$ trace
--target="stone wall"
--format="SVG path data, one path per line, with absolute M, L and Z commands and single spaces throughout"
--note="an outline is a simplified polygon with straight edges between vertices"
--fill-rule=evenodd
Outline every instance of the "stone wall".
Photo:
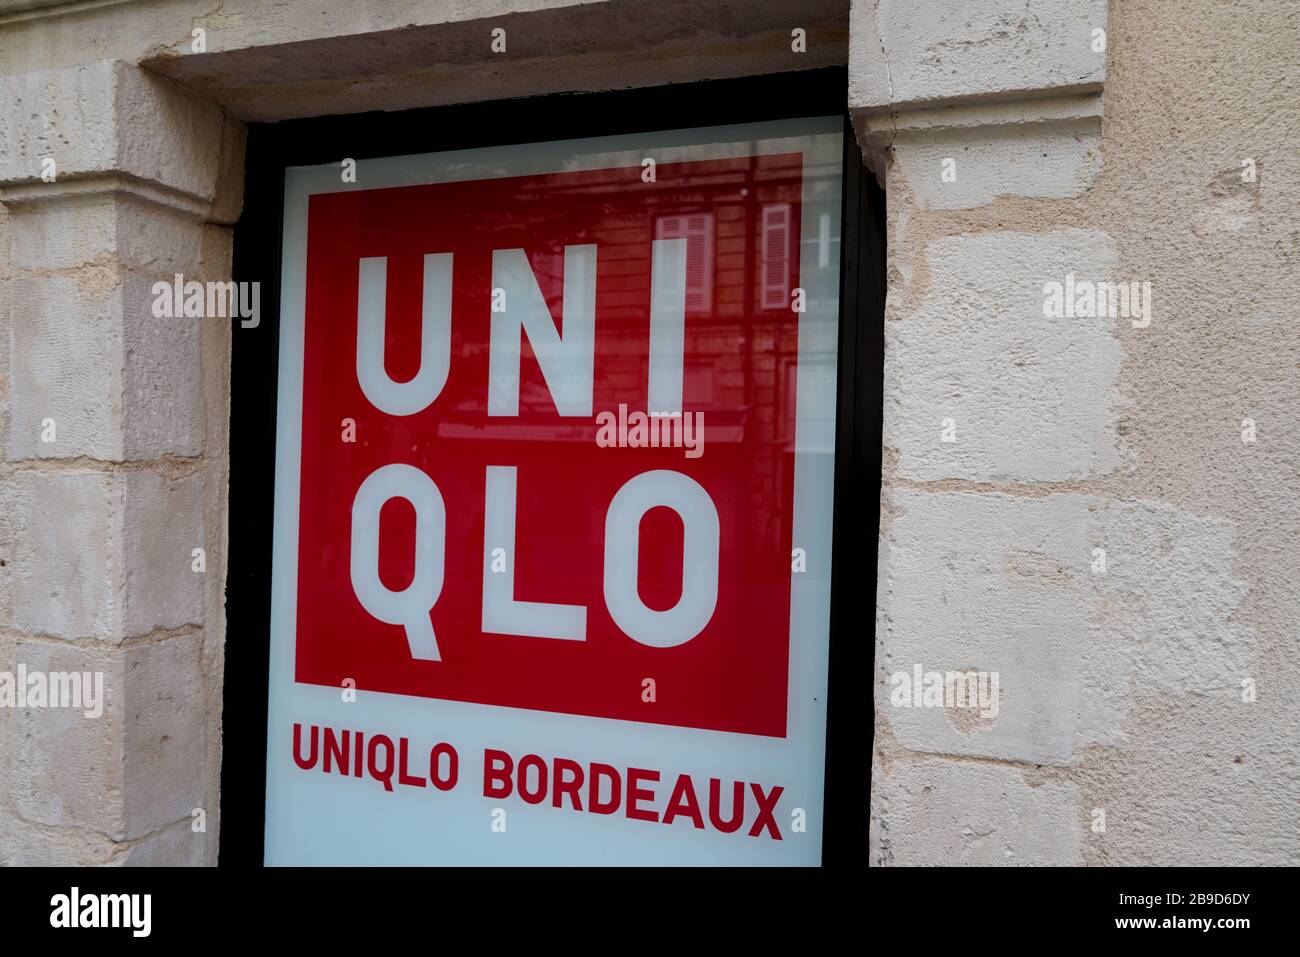
M 0 150 L 0 199 L 6 208 L 4 456 L 0 480 L 0 670 L 102 672 L 109 701 L 101 718 L 87 721 L 78 711 L 6 708 L 0 715 L 0 863 L 215 863 L 218 808 L 224 585 L 230 327 L 153 318 L 150 289 L 161 276 L 218 277 L 229 274 L 231 229 L 240 202 L 242 131 L 218 109 L 125 62 L 101 62 L 0 77 L 0 103 L 5 103 Z
M 322 4 L 298 0 L 124 0 L 107 3 L 0 0 L 0 669 L 102 670 L 113 696 L 104 720 L 9 708 L 0 714 L 0 863 L 214 863 L 218 836 L 230 324 L 152 319 L 147 284 L 158 277 L 229 278 L 231 231 L 242 201 L 243 121 L 466 102 L 556 91 L 622 88 L 849 64 L 847 101 L 866 159 L 886 187 L 889 233 L 871 863 L 1295 863 L 1300 860 L 1298 545 L 1300 343 L 1290 294 L 1300 242 L 1296 225 L 1300 12 L 1289 0 L 1033 0 L 662 0 L 489 0 Z M 891 675 L 922 669 L 997 671 L 1000 712 L 895 707 Z M 1065 318 L 1044 314 L 1044 284 L 1075 280 L 1152 283 L 1150 317 Z M 489 52 L 489 30 L 507 28 L 508 54 Z M 807 53 L 790 49 L 793 28 L 807 32 Z
M 1300 439 L 1292 426 L 1300 406 L 1300 338 L 1292 289 L 1300 246 L 1295 158 L 1300 140 L 1300 8 L 1283 2 L 1175 3 L 1147 0 L 1101 3 L 887 2 L 855 5 L 850 103 L 888 187 L 889 257 L 871 864 L 1294 864 L 1300 861 L 1300 665 L 1295 632 L 1300 616 Z M 894 706 L 892 674 L 922 670 L 999 672 L 1001 709 L 993 721 L 972 711 Z M 1075 279 L 1151 282 L 1150 317 L 1046 317 L 1044 284 Z M 1092 51 L 1094 28 L 1107 30 L 1105 54 Z

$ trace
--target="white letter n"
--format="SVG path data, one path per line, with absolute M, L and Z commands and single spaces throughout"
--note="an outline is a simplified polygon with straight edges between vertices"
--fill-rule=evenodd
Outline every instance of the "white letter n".
M 519 405 L 521 348 L 522 332 L 526 333 L 559 415 L 583 417 L 592 416 L 593 394 L 596 245 L 565 246 L 562 317 L 563 335 L 558 331 L 523 248 L 493 251 L 492 287 L 504 291 L 506 310 L 491 314 L 488 409 L 489 416 L 518 416 Z

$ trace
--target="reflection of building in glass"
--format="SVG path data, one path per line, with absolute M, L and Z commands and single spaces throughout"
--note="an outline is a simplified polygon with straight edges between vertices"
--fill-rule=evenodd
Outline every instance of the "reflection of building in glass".
M 597 245 L 597 365 L 601 372 L 594 411 L 603 409 L 601 394 L 619 394 L 635 409 L 645 405 L 646 345 L 644 341 L 650 298 L 652 240 L 687 238 L 685 356 L 682 399 L 686 410 L 703 412 L 707 455 L 720 456 L 745 438 L 761 442 L 760 461 L 730 474 L 744 488 L 718 491 L 748 500 L 772 517 L 764 528 L 745 528 L 752 541 L 732 543 L 739 555 L 789 545 L 791 516 L 777 506 L 793 479 L 798 318 L 791 305 L 793 287 L 799 285 L 800 251 L 809 244 L 813 268 L 838 268 L 839 237 L 830 235 L 830 213 L 817 215 L 818 233 L 801 237 L 803 169 L 799 153 L 710 161 L 705 172 L 691 173 L 690 164 L 660 163 L 655 182 L 629 186 L 626 168 L 584 174 L 579 187 L 549 177 L 512 212 L 540 287 L 558 324 L 563 302 L 563 245 L 588 242 Z M 526 376 L 519 411 L 543 414 L 541 420 L 521 421 L 517 428 L 548 442 L 592 442 L 586 423 L 554 418 L 554 406 L 544 383 Z M 558 211 L 577 194 L 608 194 L 609 208 L 596 235 L 567 235 Z M 636 190 L 636 202 L 627 202 L 629 190 Z
M 703 482 L 717 503 L 746 512 L 745 521 L 723 521 L 722 561 L 736 569 L 754 595 L 789 584 L 789 553 L 793 545 L 792 497 L 796 442 L 801 453 L 832 453 L 829 423 L 804 416 L 796 437 L 800 315 L 792 310 L 793 288 L 819 289 L 814 273 L 838 269 L 838 168 L 806 169 L 799 153 L 659 164 L 655 182 L 642 182 L 639 166 L 616 160 L 606 169 L 520 178 L 511 185 L 509 203 L 452 213 L 459 232 L 452 331 L 452 378 L 426 417 L 430 444 L 402 444 L 410 425 L 394 423 L 393 453 L 440 460 L 470 461 L 493 454 L 494 443 L 519 444 L 508 458 L 520 464 L 520 510 L 543 507 L 529 466 L 531 457 L 566 460 L 565 499 L 570 502 L 608 502 L 611 492 L 583 466 L 589 454 L 621 454 L 597 449 L 595 413 L 626 409 L 648 411 L 649 319 L 654 282 L 676 287 L 681 278 L 651 268 L 654 240 L 686 239 L 682 390 L 683 411 L 703 417 L 703 459 L 659 458 L 659 450 L 632 450 L 637 468 L 678 468 Z M 482 402 L 488 375 L 488 339 L 481 324 L 489 321 L 492 250 L 524 249 L 533 277 L 562 337 L 565 299 L 565 247 L 596 247 L 593 418 L 560 416 L 526 333 L 522 337 L 518 416 L 486 420 Z M 551 571 L 577 583 L 588 578 L 582 543 L 603 540 L 602 511 L 575 509 L 573 527 L 554 524 L 528 529 L 527 538 Z M 681 561 L 671 516 L 651 518 L 644 533 L 663 544 L 643 550 L 639 576 L 645 600 L 671 607 L 680 591 Z M 472 523 L 452 521 L 448 528 L 447 552 L 464 556 L 450 567 L 475 568 L 483 544 L 482 517 Z M 834 343 L 828 353 L 802 356 L 806 383 L 835 382 Z M 397 381 L 415 374 L 418 354 L 394 348 L 384 356 L 388 371 Z M 389 335 L 414 335 L 420 312 L 412 304 L 387 316 Z M 392 259 L 395 289 L 408 268 L 411 292 L 418 292 L 417 259 Z M 836 317 L 837 303 L 804 298 L 807 315 Z M 452 571 L 447 588 L 477 588 L 477 582 L 456 582 Z M 517 579 L 525 590 L 530 570 L 526 562 Z M 406 571 L 394 568 L 397 586 Z M 465 442 L 479 451 L 456 449 Z

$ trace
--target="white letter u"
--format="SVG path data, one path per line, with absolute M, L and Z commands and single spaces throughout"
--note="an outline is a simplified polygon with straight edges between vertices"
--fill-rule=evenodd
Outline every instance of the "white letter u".
M 384 362 L 386 318 L 386 277 L 387 257 L 364 257 L 359 260 L 356 367 L 358 380 L 364 394 L 374 407 L 389 415 L 404 416 L 421 412 L 434 401 L 446 383 L 450 362 L 451 300 L 452 294 L 452 253 L 424 255 L 420 366 L 415 376 L 407 382 L 396 382 L 387 373 Z

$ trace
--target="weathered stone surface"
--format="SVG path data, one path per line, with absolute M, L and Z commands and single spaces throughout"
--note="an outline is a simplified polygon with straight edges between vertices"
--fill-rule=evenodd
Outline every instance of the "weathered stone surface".
M 873 793 L 871 859 L 872 865 L 1076 865 L 1082 863 L 1081 848 L 1084 817 L 1075 785 L 1048 782 L 1030 786 L 1020 771 L 1011 767 L 944 761 L 929 761 L 873 774 Z
M 1062 230 L 1037 234 L 997 232 L 945 237 L 929 243 L 912 269 L 924 268 L 927 275 L 911 274 L 915 309 L 896 301 L 890 305 L 886 329 L 884 442 L 898 451 L 898 475 L 915 480 L 965 479 L 972 481 L 1056 481 L 1104 475 L 1119 463 L 1115 432 L 1116 407 L 1123 399 L 1113 391 L 1122 355 L 1111 318 L 1051 318 L 1044 315 L 1044 284 L 1065 281 L 1067 274 L 1092 280 L 1116 278 L 1116 250 L 1105 233 L 1083 230 Z M 946 427 L 956 441 L 943 441 Z
M 8 284 L 13 304 L 11 365 L 13 382 L 8 453 L 11 459 L 88 457 L 111 461 L 200 453 L 203 441 L 203 412 L 199 378 L 199 322 L 223 320 L 154 317 L 155 283 L 172 283 L 176 272 L 193 279 L 201 261 L 202 225 L 185 214 L 121 192 L 75 193 L 18 206 L 11 218 L 15 275 Z M 53 421 L 55 441 L 46 442 Z
M 195 572 L 193 550 L 205 546 L 203 515 L 203 477 L 199 475 L 170 479 L 148 470 L 128 472 L 122 482 L 121 508 L 123 563 L 122 635 L 144 635 L 156 629 L 174 629 L 203 622 L 203 591 L 206 572 Z
M 136 867 L 155 867 L 202 866 L 213 862 L 215 855 L 210 852 L 209 845 L 215 844 L 215 837 L 210 834 L 193 832 L 189 822 L 183 822 L 132 843 L 118 850 L 110 863 L 115 866 Z
M 1065 764 L 1071 763 L 1080 708 L 1081 675 L 1089 649 L 1089 498 L 1071 494 L 1028 500 L 997 494 L 909 492 L 898 488 L 890 493 L 890 506 L 898 512 L 881 552 L 880 585 L 883 609 L 878 669 L 885 683 L 877 695 L 900 744 L 914 751 L 989 756 L 1019 761 Z M 921 707 L 909 698 L 902 707 L 891 704 L 892 674 L 906 674 L 909 686 L 916 665 L 924 672 L 972 671 L 998 674 L 997 713 L 981 716 L 979 710 Z
M 1300 13 L 1282 3 L 1168 5 L 1137 0 L 1111 7 L 1101 168 L 1094 163 L 1087 101 L 1014 100 L 956 90 L 958 106 L 916 103 L 893 91 L 904 111 L 873 116 L 890 97 L 854 96 L 865 141 L 892 152 L 888 171 L 891 277 L 885 387 L 885 470 L 872 863 L 996 860 L 999 804 L 1008 800 L 1026 815 L 1025 827 L 1058 831 L 1059 807 L 1018 800 L 974 775 L 1015 775 L 1034 788 L 1069 787 L 1076 836 L 1059 836 L 1031 851 L 1035 863 L 1294 865 L 1300 852 L 1294 812 L 1300 787 L 1293 756 L 1300 743 L 1300 668 L 1294 655 L 1300 525 L 1289 519 L 1300 496 L 1300 433 L 1288 426 L 1300 387 L 1300 339 L 1288 333 L 1298 182 L 1276 174 L 1300 141 L 1295 121 L 1272 122 L 1299 93 L 1294 80 L 1299 59 Z M 1001 654 L 1044 684 L 1050 709 L 1008 692 L 996 724 L 892 708 L 887 673 L 917 658 L 928 668 L 964 668 Z M 1064 328 L 1034 326 L 1034 302 L 1013 299 L 1073 259 L 1117 279 L 1153 282 L 1156 312 L 1151 327 Z M 1016 628 L 1045 616 L 1069 641 L 1050 664 L 1025 658 Z M 986 315 L 1023 317 L 1023 341 L 972 332 Z M 935 841 L 947 806 L 955 807 L 973 845 Z M 1053 136 L 1036 167 L 1029 144 L 1055 124 L 1082 131 L 1077 146 Z M 943 448 L 935 422 L 941 408 L 957 408 L 958 444 Z M 1234 62 L 1238 83 L 1205 82 L 1199 64 Z M 979 448 L 961 449 L 963 419 L 975 421 Z M 941 183 L 938 163 L 956 157 L 958 183 Z M 1087 550 L 1105 548 L 1106 572 L 1092 571 Z M 1094 809 L 1106 812 L 1106 832 L 1089 827 Z M 1061 256 L 1066 227 L 1075 241 L 1076 255 Z M 971 74 L 972 85 L 997 79 L 991 68 Z M 1020 409 L 1022 433 L 1009 428 L 1011 409 Z M 1011 72 L 1032 65 L 1032 56 L 1006 65 Z M 938 29 L 921 46 L 944 42 Z
M 5 507 L 0 523 L 0 538 L 7 540 L 6 575 L 10 600 L 3 626 L 31 634 L 70 638 L 120 638 L 122 570 L 119 480 L 100 472 L 17 473 L 0 485 Z
M 909 750 L 1068 766 L 1083 760 L 1089 746 L 1124 744 L 1131 698 L 1144 695 L 1203 696 L 1231 702 L 1248 676 L 1255 633 L 1235 620 L 1246 588 L 1232 576 L 1233 531 L 1226 523 L 1201 518 L 1147 502 L 1114 503 L 1097 496 L 1059 494 L 1027 498 L 992 492 L 933 493 L 897 488 L 889 492 L 888 506 L 895 515 L 881 550 L 880 585 L 883 615 L 878 652 L 878 700 L 898 743 Z M 917 664 L 924 672 L 979 671 L 999 674 L 1000 702 L 994 717 L 967 709 L 919 707 L 908 698 L 892 701 L 896 673 L 911 676 Z M 1187 596 L 1182 587 L 1189 578 L 1202 582 L 1200 594 Z
M 127 280 L 200 258 L 221 277 L 229 234 L 209 227 L 200 239 L 173 220 L 232 222 L 238 208 L 241 128 L 218 113 L 261 119 L 472 101 L 551 91 L 614 88 L 850 62 L 848 100 L 859 134 L 888 178 L 890 294 L 885 373 L 885 493 L 878 663 L 913 657 L 928 668 L 980 666 L 986 658 L 1005 670 L 1007 695 L 996 723 L 894 712 L 880 695 L 871 863 L 1300 864 L 1295 753 L 1300 750 L 1299 575 L 1300 432 L 1294 428 L 1300 361 L 1293 306 L 1299 179 L 1286 175 L 1299 149 L 1300 11 L 1284 0 L 1158 2 L 939 0 L 801 4 L 669 3 L 633 19 L 619 3 L 404 1 L 378 8 L 288 0 L 164 0 L 85 7 L 76 16 L 0 18 L 0 178 L 14 213 L 0 220 L 0 447 L 23 462 L 0 475 L 0 648 L 20 629 L 57 637 L 107 637 L 202 615 L 204 635 L 171 635 L 138 669 L 153 681 L 105 747 L 121 757 L 116 805 L 98 802 L 112 771 L 82 778 L 98 744 L 88 729 L 66 729 L 83 768 L 54 769 L 58 733 L 0 718 L 0 780 L 23 784 L 21 795 L 0 790 L 0 863 L 211 863 L 216 833 L 191 841 L 185 803 L 214 804 L 220 696 L 228 328 L 198 327 L 199 361 L 174 329 L 135 325 Z M 1156 284 L 1156 316 L 1150 329 L 1043 318 L 1041 285 L 1071 268 Z M 81 456 L 117 463 L 168 455 L 158 472 L 202 480 L 202 493 L 143 487 L 134 497 L 120 476 L 87 472 Z M 209 537 L 208 575 L 192 594 L 172 552 L 201 530 Z M 50 456 L 31 427 L 51 405 L 81 444 Z M 132 516 L 153 496 L 201 504 L 202 524 Z M 190 401 L 180 385 L 201 381 L 202 406 L 170 418 L 135 413 Z M 511 27 L 509 57 L 487 51 L 485 29 L 501 19 Z M 144 60 L 197 92 L 183 93 L 132 65 Z M 790 27 L 808 27 L 809 54 L 790 52 Z M 208 54 L 186 52 L 194 26 L 207 30 Z M 204 755 L 197 770 L 176 757 L 173 741 Z M 1107 549 L 1106 574 L 1087 569 L 1092 547 Z M 43 157 L 56 158 L 60 180 L 39 182 Z M 958 442 L 941 444 L 942 418 L 953 417 Z M 1104 835 L 1086 827 L 1096 808 L 1108 812 Z M 1093 51 L 1093 29 L 1109 30 L 1106 55 Z M 939 179 L 945 157 L 956 159 L 956 183 Z M 165 785 L 144 793 L 154 768 Z
M 35 828 L 32 841 L 42 834 L 56 844 L 60 833 L 76 829 L 94 832 L 118 843 L 145 837 L 170 826 L 204 804 L 205 734 L 208 716 L 202 691 L 201 632 L 161 640 L 141 642 L 124 647 L 67 645 L 43 640 L 0 641 L 0 669 L 16 676 L 22 664 L 28 674 L 77 673 L 104 695 L 85 702 L 91 708 L 44 705 L 0 711 L 0 743 L 5 744 L 0 806 Z M 204 838 L 196 834 L 200 855 Z
M 122 472 L 19 472 L 0 486 L 0 493 L 16 518 L 7 517 L 0 538 L 11 550 L 5 569 L 12 591 L 12 603 L 2 624 L 29 634 L 69 639 L 92 638 L 116 642 L 159 629 L 171 629 L 202 622 L 203 575 L 192 572 L 192 550 L 203 545 L 202 479 L 196 476 L 171 480 L 144 469 Z
M 10 281 L 12 308 L 10 434 L 10 459 L 89 457 L 108 460 L 123 458 L 123 411 L 120 382 L 123 359 L 121 275 L 110 265 L 90 267 L 76 276 L 20 276 Z
M 195 633 L 136 645 L 124 650 L 122 666 L 122 707 L 124 726 L 122 804 L 126 837 L 135 838 L 163 828 L 180 819 L 189 820 L 193 810 L 208 801 L 203 792 L 206 762 L 205 733 L 211 718 L 204 690 L 205 677 L 201 661 L 203 634 Z M 190 853 L 201 849 L 204 836 L 190 832 L 187 824 L 184 843 Z M 213 808 L 206 808 L 209 816 L 215 818 Z
M 7 782 L 15 810 L 28 822 L 53 828 L 78 828 L 94 831 L 116 840 L 124 837 L 123 698 L 122 652 L 111 648 L 64 645 L 41 641 L 25 641 L 12 646 L 12 657 L 0 663 L 0 669 L 15 672 L 21 662 L 30 672 L 77 672 L 101 675 L 106 701 L 99 716 L 90 716 L 81 708 L 32 707 L 3 712 L 3 721 L 12 722 L 13 775 Z
M 849 102 L 851 109 L 881 110 L 906 106 L 940 104 L 968 98 L 1003 98 L 1050 91 L 1098 89 L 1105 78 L 1106 53 L 1093 51 L 1093 30 L 1106 28 L 1106 0 L 1042 0 L 1026 6 L 998 0 L 880 0 L 856 0 L 852 6 L 851 25 Z
M 999 197 L 1058 198 L 1078 196 L 1097 179 L 1101 166 L 1101 123 L 1082 123 L 1040 123 L 966 129 L 900 132 L 892 138 L 895 162 L 894 175 L 905 182 L 919 208 L 968 209 L 986 205 Z
M 214 197 L 220 164 L 223 120 L 217 106 L 191 97 L 172 84 L 124 62 L 99 60 L 82 65 L 0 76 L 0 183 L 41 182 L 44 159 L 53 159 L 56 181 L 99 174 L 124 173 L 208 201 Z

